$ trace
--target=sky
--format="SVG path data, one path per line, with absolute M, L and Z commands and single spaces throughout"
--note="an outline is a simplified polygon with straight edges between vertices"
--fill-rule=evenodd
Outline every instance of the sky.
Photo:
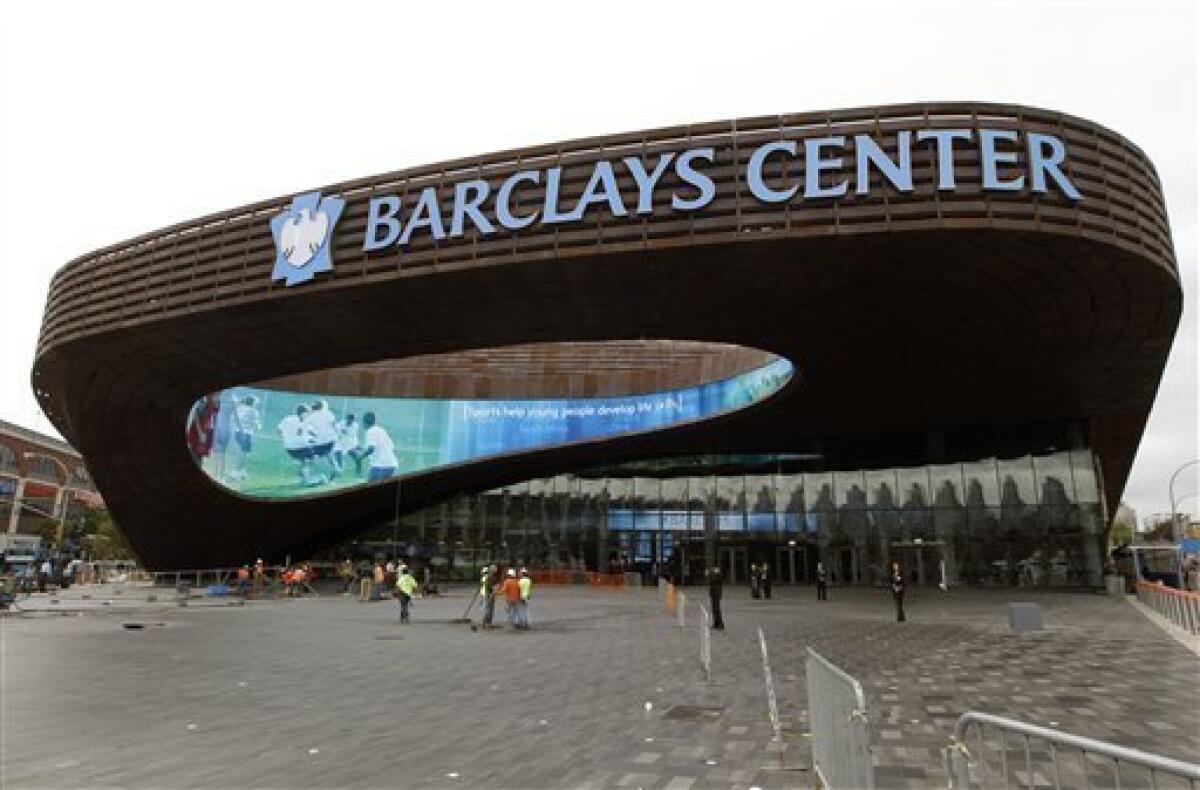
M 1106 125 L 1137 143 L 1156 165 L 1163 181 L 1185 294 L 1184 318 L 1124 498 L 1142 515 L 1168 511 L 1168 479 L 1175 468 L 1198 455 L 1197 322 L 1197 15 L 1195 2 L 907 2 L 873 3 L 758 2 L 450 3 L 336 2 L 72 3 L 6 3 L 0 14 L 0 358 L 0 418 L 57 435 L 33 398 L 28 377 L 49 279 L 59 267 L 80 254 L 179 221 L 320 185 L 457 157 L 580 137 L 707 120 L 928 100 L 974 100 L 1018 103 L 1059 110 Z M 1200 491 L 1195 465 L 1175 484 L 1177 498 Z M 1200 495 L 1182 503 L 1196 513 Z

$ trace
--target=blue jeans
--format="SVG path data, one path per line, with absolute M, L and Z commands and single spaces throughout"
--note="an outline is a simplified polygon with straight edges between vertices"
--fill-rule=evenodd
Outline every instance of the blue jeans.
M 517 625 L 521 628 L 528 628 L 530 624 L 529 617 L 529 602 L 526 598 L 519 602 L 517 612 Z

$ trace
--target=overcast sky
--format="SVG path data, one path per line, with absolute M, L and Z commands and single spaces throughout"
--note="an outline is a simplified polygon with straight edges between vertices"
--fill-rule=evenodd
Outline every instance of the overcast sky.
M 1183 321 L 1125 497 L 1142 515 L 1167 509 L 1167 478 L 1176 466 L 1197 456 L 1197 24 L 1195 3 L 847 3 L 786 2 L 662 3 L 364 3 L 346 2 L 60 3 L 43 1 L 5 4 L 0 14 L 0 357 L 0 418 L 54 434 L 27 383 L 46 291 L 52 272 L 77 255 L 174 222 L 319 185 L 460 156 L 577 137 L 723 118 L 927 100 L 981 100 L 1020 103 L 1064 111 L 1107 125 L 1138 144 L 1157 166 L 1164 184 L 1185 293 Z M 1178 496 L 1197 491 L 1197 476 L 1180 477 Z

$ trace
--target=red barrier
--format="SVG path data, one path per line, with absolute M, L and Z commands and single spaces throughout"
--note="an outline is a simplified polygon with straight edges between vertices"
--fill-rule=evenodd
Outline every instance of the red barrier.
M 605 574 L 588 571 L 552 570 L 534 569 L 529 572 L 535 584 L 563 585 L 578 584 L 584 584 L 597 587 L 611 588 L 624 586 L 624 574 Z
M 1161 581 L 1152 582 L 1143 580 L 1138 580 L 1137 585 L 1139 588 L 1149 592 L 1171 596 L 1180 597 L 1186 600 L 1200 601 L 1200 593 L 1191 591 L 1181 590 L 1167 586 Z
M 1137 583 L 1136 591 L 1138 600 L 1151 608 L 1178 626 L 1193 634 L 1200 634 L 1200 593 L 1178 590 L 1167 586 L 1160 582 L 1150 582 L 1142 580 Z

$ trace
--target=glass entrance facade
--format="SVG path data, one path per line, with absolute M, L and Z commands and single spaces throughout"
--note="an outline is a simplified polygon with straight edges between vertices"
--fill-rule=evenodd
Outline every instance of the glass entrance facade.
M 892 562 L 898 562 L 912 584 L 1005 586 L 1092 587 L 1101 585 L 1102 504 L 1092 452 L 1083 449 L 1009 458 L 985 458 L 970 462 L 863 470 L 791 471 L 806 464 L 804 457 L 780 455 L 670 459 L 531 480 L 482 493 L 457 496 L 437 506 L 403 516 L 396 531 L 389 527 L 363 539 L 398 540 L 398 551 L 464 578 L 483 562 L 506 561 L 534 568 L 671 575 L 685 583 L 699 583 L 706 565 L 722 564 L 733 580 L 745 580 L 749 564 L 767 564 L 776 583 L 808 583 L 820 560 L 833 583 L 882 586 Z

